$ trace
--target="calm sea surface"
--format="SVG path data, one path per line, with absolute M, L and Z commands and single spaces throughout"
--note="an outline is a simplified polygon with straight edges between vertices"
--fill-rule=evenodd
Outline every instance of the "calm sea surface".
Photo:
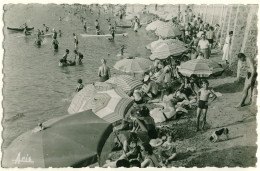
M 73 15 L 77 8 L 71 5 L 64 7 L 61 5 L 41 5 L 37 4 L 21 5 L 23 4 L 13 5 L 10 4 L 5 6 L 4 19 L 4 66 L 3 111 L 4 115 L 3 122 L 4 129 L 3 134 L 3 147 L 6 148 L 16 137 L 33 128 L 39 123 L 55 117 L 68 114 L 67 110 L 70 103 L 77 84 L 77 79 L 82 78 L 84 84 L 91 83 L 98 80 L 97 73 L 101 58 L 107 59 L 112 75 L 119 74 L 124 74 L 112 68 L 115 62 L 119 60 L 116 56 L 120 51 L 121 44 L 127 46 L 127 53 L 143 57 L 148 57 L 149 53 L 145 48 L 146 45 L 156 39 L 153 35 L 148 35 L 143 27 L 136 33 L 131 29 L 118 29 L 117 33 L 129 32 L 128 38 L 119 37 L 113 42 L 108 41 L 107 38 L 82 38 L 79 34 L 84 33 L 83 24 L 80 20 L 79 14 L 87 18 L 87 26 L 91 28 L 88 34 L 95 34 L 94 25 L 95 19 L 99 19 L 102 33 L 108 33 L 108 23 L 106 19 L 110 16 L 113 21 L 115 19 L 119 21 L 119 17 L 114 17 L 111 10 L 106 14 L 101 10 L 100 17 L 95 7 L 93 16 L 89 11 L 85 13 L 82 11 L 76 15 Z M 44 30 L 43 24 L 46 24 L 51 29 L 62 30 L 63 34 L 62 37 L 58 37 L 59 45 L 59 51 L 54 53 L 51 47 L 51 38 L 45 38 L 41 47 L 39 48 L 34 45 L 35 36 L 29 36 L 25 37 L 22 33 L 7 30 L 6 27 L 18 27 L 26 22 L 29 27 L 35 27 L 35 32 L 37 29 Z M 84 54 L 83 65 L 72 66 L 68 67 L 59 67 L 58 62 L 67 47 L 70 51 L 70 58 L 74 57 L 73 52 L 73 38 L 72 33 L 77 33 L 79 40 L 79 51 Z M 59 21 L 60 15 L 64 20 Z

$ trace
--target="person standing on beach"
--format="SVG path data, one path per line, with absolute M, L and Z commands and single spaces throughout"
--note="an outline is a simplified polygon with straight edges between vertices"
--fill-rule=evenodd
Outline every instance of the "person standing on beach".
M 210 45 L 209 41 L 207 40 L 205 34 L 203 34 L 201 35 L 202 39 L 198 42 L 198 47 L 199 51 L 200 51 L 204 54 L 204 58 L 207 59 L 209 59 Z
M 203 80 L 202 83 L 202 88 L 198 91 L 197 96 L 198 105 L 197 112 L 197 127 L 196 131 L 198 132 L 199 130 L 201 111 L 202 111 L 204 116 L 203 117 L 202 128 L 203 130 L 206 123 L 206 116 L 208 109 L 208 105 L 210 105 L 217 97 L 213 91 L 209 89 L 209 82 L 207 80 Z M 211 102 L 208 102 L 210 94 L 214 95 L 213 96 L 213 98 Z
M 257 78 L 257 74 L 256 70 L 257 66 L 254 63 L 253 59 L 249 57 L 246 57 L 244 53 L 240 53 L 236 56 L 238 56 L 237 73 L 237 76 L 236 81 L 238 81 L 240 77 L 240 71 L 242 67 L 242 62 L 246 62 L 247 66 L 247 74 L 246 78 L 242 95 L 243 95 L 241 100 L 237 106 L 235 107 L 241 107 L 245 106 L 245 102 L 248 96 L 248 92 L 250 88 L 251 89 L 250 98 L 250 104 L 252 101 L 252 95 L 254 94 L 253 91 L 255 87 L 255 85 Z
M 75 50 L 78 50 L 78 42 L 79 44 L 78 39 L 75 33 L 73 33 L 74 44 Z
M 100 82 L 104 82 L 109 79 L 111 75 L 110 72 L 110 68 L 106 65 L 106 61 L 105 59 L 101 59 L 101 61 L 102 65 L 100 66 L 98 71 L 98 75 L 100 79 Z
M 223 54 L 222 61 L 225 61 L 227 65 L 229 63 L 228 60 L 229 60 L 230 52 L 231 40 L 233 35 L 233 31 L 230 31 L 228 36 L 226 37 L 224 46 L 223 47 Z

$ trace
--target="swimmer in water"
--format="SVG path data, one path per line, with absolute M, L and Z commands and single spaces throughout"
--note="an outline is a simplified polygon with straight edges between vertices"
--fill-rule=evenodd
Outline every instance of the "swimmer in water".
M 78 56 L 78 63 L 81 64 L 82 64 L 82 60 L 84 56 L 82 53 L 76 50 L 74 50 L 75 56 L 75 61 L 77 56 Z
M 61 37 L 63 33 L 62 34 L 61 30 L 59 30 L 59 37 Z
M 78 39 L 75 33 L 73 33 L 74 45 L 74 46 L 77 51 L 78 47 L 78 42 L 79 44 Z
M 44 24 L 42 25 L 45 27 L 45 31 L 48 32 L 49 31 L 49 27 L 48 27 Z
M 58 50 L 58 46 L 59 42 L 57 41 L 56 36 L 52 41 L 52 43 L 54 50 Z
M 84 85 L 82 83 L 82 79 L 78 79 L 77 83 L 78 81 L 78 83 L 77 87 L 75 91 L 76 92 L 78 92 L 84 88 Z

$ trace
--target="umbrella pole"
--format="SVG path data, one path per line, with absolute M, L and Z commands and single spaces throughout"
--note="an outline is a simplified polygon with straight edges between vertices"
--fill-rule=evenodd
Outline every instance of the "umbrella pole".
M 118 141 L 122 146 L 123 147 L 123 144 L 120 140 L 115 131 L 114 133 Z M 128 158 L 124 149 L 124 148 L 122 148 L 123 152 L 125 155 L 127 159 L 128 159 Z

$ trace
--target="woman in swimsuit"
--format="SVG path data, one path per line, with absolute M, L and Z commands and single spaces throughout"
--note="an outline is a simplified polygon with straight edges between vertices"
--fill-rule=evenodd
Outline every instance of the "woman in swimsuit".
M 153 150 L 152 146 L 148 143 L 143 143 L 141 147 L 141 151 L 144 158 L 143 162 L 141 164 L 141 168 L 152 167 L 160 167 L 159 163 L 157 158 L 153 152 Z

